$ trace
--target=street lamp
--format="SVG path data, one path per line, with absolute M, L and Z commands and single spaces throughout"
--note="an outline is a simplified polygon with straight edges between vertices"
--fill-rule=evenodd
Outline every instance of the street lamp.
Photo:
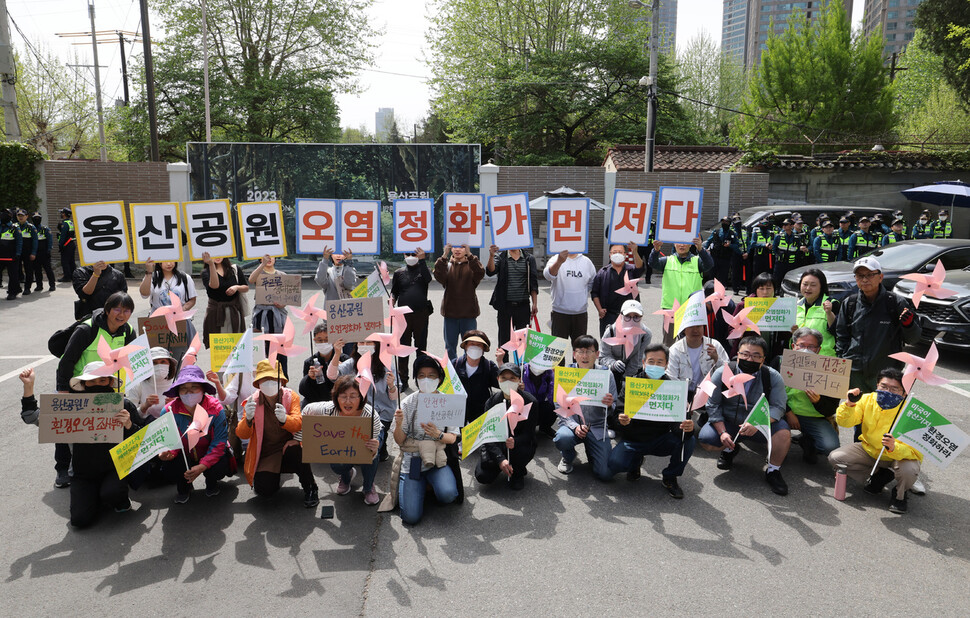
M 639 85 L 648 87 L 648 112 L 647 117 L 644 172 L 654 172 L 654 154 L 656 123 L 656 109 L 657 93 L 656 88 L 659 39 L 658 35 L 660 27 L 659 20 L 660 15 L 659 8 L 660 0 L 652 0 L 650 6 L 639 0 L 629 0 L 628 5 L 633 9 L 649 8 L 652 12 L 650 42 L 649 76 L 640 79 Z

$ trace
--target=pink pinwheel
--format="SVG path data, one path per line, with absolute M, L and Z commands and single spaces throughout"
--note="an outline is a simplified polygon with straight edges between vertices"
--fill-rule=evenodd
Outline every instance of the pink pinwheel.
M 652 313 L 655 315 L 663 315 L 663 329 L 666 331 L 674 322 L 676 312 L 680 306 L 679 300 L 674 299 L 674 304 L 672 309 L 660 309 Z
M 628 271 L 624 271 L 624 285 L 619 289 L 615 290 L 615 294 L 627 295 L 632 297 L 638 295 L 639 291 L 638 285 L 639 281 L 639 277 L 631 280 L 628 275 Z
M 913 306 L 918 308 L 921 299 L 924 294 L 940 299 L 947 298 L 956 294 L 958 292 L 941 287 L 946 273 L 942 261 L 938 261 L 932 273 L 928 275 L 915 273 L 903 275 L 901 278 L 911 280 L 916 282 L 915 290 L 912 297 Z
M 622 315 L 617 318 L 614 324 L 615 337 L 604 337 L 603 341 L 610 345 L 623 345 L 625 356 L 629 357 L 632 353 L 640 337 L 646 332 L 640 323 L 635 323 L 631 326 L 627 326 L 624 322 Z
M 177 334 L 177 322 L 191 319 L 196 311 L 184 311 L 181 300 L 177 294 L 168 294 L 172 305 L 161 306 L 152 313 L 149 317 L 164 317 L 168 328 L 173 334 Z
M 391 283 L 391 277 L 389 273 L 388 268 L 385 262 L 381 261 L 378 266 L 379 275 L 385 287 Z
M 727 398 L 731 398 L 741 394 L 746 407 L 748 406 L 744 385 L 745 383 L 754 379 L 754 376 L 742 373 L 735 375 L 726 363 L 723 369 L 722 378 L 722 384 L 727 387 L 727 390 L 723 391 L 722 395 Z
M 514 433 L 516 427 L 518 422 L 527 420 L 530 411 L 533 403 L 524 404 L 524 400 L 516 390 L 510 391 L 510 405 L 503 418 L 507 419 L 509 424 L 510 432 Z
M 366 352 L 361 354 L 357 364 L 357 374 L 356 379 L 360 392 L 365 398 L 370 388 L 374 383 L 374 379 L 371 368 L 372 364 L 372 352 Z
M 327 320 L 327 314 L 325 310 L 316 307 L 315 302 L 321 293 L 317 293 L 310 298 L 304 307 L 287 306 L 296 318 L 302 320 L 305 324 L 304 329 L 302 334 L 307 334 L 311 332 L 319 320 Z
M 134 352 L 144 349 L 142 345 L 130 344 L 117 349 L 112 349 L 107 342 L 102 334 L 99 338 L 97 348 L 98 354 L 105 365 L 91 372 L 95 375 L 104 376 L 110 376 L 118 372 L 122 369 L 125 369 L 129 375 L 134 375 L 130 364 L 130 360 L 129 356 Z
M 394 357 L 406 357 L 415 352 L 417 347 L 411 346 L 405 346 L 400 343 L 400 334 L 386 333 L 373 333 L 366 338 L 367 341 L 380 342 L 380 357 L 383 364 L 387 367 L 394 367 Z
M 395 307 L 390 305 L 392 300 L 388 299 L 389 309 L 389 317 L 385 319 L 385 324 L 391 326 L 391 331 L 398 334 L 398 338 L 406 328 L 406 322 L 405 315 L 412 312 L 411 308 L 404 306 Z
M 300 346 L 293 345 L 295 333 L 295 327 L 288 316 L 281 334 L 263 334 L 256 336 L 256 340 L 270 341 L 270 353 L 267 358 L 271 364 L 276 364 L 278 355 L 281 353 L 285 356 L 298 356 L 308 351 L 308 348 Z
M 717 311 L 722 308 L 727 306 L 729 302 L 726 296 L 726 291 L 722 283 L 716 279 L 714 279 L 714 292 L 706 297 L 704 301 L 711 304 L 711 313 L 716 315 Z
M 183 434 L 187 439 L 189 450 L 193 449 L 197 444 L 200 438 L 206 435 L 212 417 L 208 413 L 200 404 L 197 404 L 193 413 L 193 419 L 186 430 Z
M 711 380 L 711 372 L 709 371 L 703 380 L 697 387 L 694 398 L 691 405 L 691 410 L 697 409 L 706 404 L 710 396 L 715 392 L 716 388 L 714 384 Z
M 948 380 L 933 373 L 939 355 L 934 341 L 931 345 L 925 358 L 902 352 L 889 355 L 890 358 L 906 363 L 902 380 L 903 386 L 909 393 L 916 379 L 930 385 L 940 385 L 948 383 Z
M 518 352 L 519 356 L 523 356 L 527 345 L 527 328 L 518 330 L 515 330 L 510 318 L 510 323 L 511 331 L 510 340 L 501 346 L 504 349 L 510 352 Z
M 557 387 L 556 396 L 556 401 L 557 407 L 554 412 L 566 419 L 572 416 L 579 416 L 583 423 L 586 423 L 585 418 L 582 412 L 580 402 L 591 399 L 589 397 L 581 396 L 568 396 L 566 391 L 561 385 Z
M 191 344 L 183 357 L 182 362 L 182 367 L 193 365 L 195 365 L 197 361 L 197 356 L 202 346 L 199 334 L 196 333 Z
M 747 317 L 754 307 L 748 307 L 743 309 L 736 315 L 732 315 L 725 309 L 721 310 L 722 317 L 729 326 L 733 329 L 730 333 L 727 338 L 732 339 L 742 337 L 748 329 L 760 334 L 760 328 L 751 320 Z

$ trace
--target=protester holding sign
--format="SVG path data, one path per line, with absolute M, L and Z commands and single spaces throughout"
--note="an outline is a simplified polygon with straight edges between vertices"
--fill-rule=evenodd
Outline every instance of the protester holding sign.
M 313 354 L 304 361 L 303 374 L 299 387 L 304 406 L 310 403 L 330 400 L 334 381 L 327 377 L 326 369 L 336 356 L 339 362 L 347 359 L 341 357 L 340 351 L 335 349 L 333 345 L 329 343 L 326 322 L 321 320 L 313 329 Z
M 720 342 L 705 336 L 705 327 L 699 325 L 684 327 L 683 337 L 677 341 L 669 351 L 669 361 L 667 365 L 666 374 L 671 380 L 683 380 L 689 383 L 688 394 L 689 398 L 693 399 L 695 389 L 705 376 L 729 361 L 729 357 Z
M 453 362 L 456 358 L 456 346 L 462 333 L 477 328 L 477 318 L 480 312 L 476 290 L 485 274 L 485 270 L 478 257 L 471 253 L 467 245 L 453 248 L 449 243 L 436 262 L 433 271 L 434 278 L 445 288 L 441 306 L 441 314 L 444 319 L 443 336 L 448 356 Z
M 508 410 L 507 417 L 516 421 L 508 420 L 510 429 L 509 436 L 504 443 L 486 443 L 480 447 L 480 460 L 474 472 L 478 483 L 487 484 L 494 482 L 502 473 L 507 476 L 509 489 L 520 490 L 524 488 L 524 479 L 527 473 L 526 467 L 534 457 L 537 445 L 535 434 L 536 420 L 529 410 L 536 400 L 531 395 L 523 391 L 521 381 L 521 370 L 516 364 L 506 363 L 499 368 L 498 375 L 499 392 L 492 395 L 485 404 L 484 409 L 489 410 L 500 403 Z
M 611 476 L 625 471 L 630 482 L 641 477 L 641 466 L 646 455 L 669 457 L 669 463 L 662 473 L 662 485 L 673 498 L 680 499 L 685 496 L 678 482 L 678 477 L 682 476 L 695 447 L 696 440 L 693 434 L 694 426 L 693 421 L 687 418 L 686 405 L 680 422 L 667 422 L 634 418 L 637 411 L 617 407 L 611 417 L 617 433 L 617 444 L 609 456 L 608 467 Z M 644 364 L 635 377 L 652 380 L 667 380 L 666 371 L 670 352 L 664 345 L 657 343 L 647 347 L 644 357 Z
M 427 349 L 429 317 L 432 311 L 431 302 L 428 298 L 428 287 L 432 280 L 432 274 L 427 264 L 425 251 L 419 247 L 415 252 L 405 254 L 405 265 L 394 272 L 391 282 L 390 295 L 394 306 L 411 308 L 411 312 L 404 315 L 406 326 L 400 337 L 402 345 L 415 345 L 420 356 Z M 398 358 L 398 369 L 403 391 L 408 388 L 408 356 Z
M 761 329 L 760 337 L 768 344 L 768 352 L 765 359 L 765 364 L 771 364 L 780 356 L 789 343 L 790 339 L 790 332 L 773 330 Z M 776 287 L 772 276 L 768 273 L 761 273 L 751 282 L 752 298 L 776 298 Z M 732 346 L 730 354 L 732 357 L 736 356 L 741 338 L 734 340 L 735 344 Z M 746 305 L 738 305 L 735 315 L 739 314 L 745 309 Z
M 72 275 L 73 287 L 79 299 L 75 304 L 75 318 L 79 319 L 84 316 L 92 314 L 96 310 L 102 308 L 108 297 L 117 292 L 127 292 L 128 286 L 124 275 L 111 265 L 99 260 L 94 264 L 77 268 Z
M 238 333 L 246 330 L 244 296 L 249 290 L 244 272 L 240 266 L 232 264 L 225 258 L 213 258 L 206 251 L 203 255 L 204 265 L 200 275 L 208 296 L 208 304 L 203 324 L 203 337 L 206 348 L 210 347 L 209 335 L 215 333 Z
M 254 333 L 277 334 L 282 333 L 287 316 L 286 306 L 280 302 L 272 304 L 254 304 L 252 315 L 252 328 Z M 248 279 L 250 286 L 256 286 L 264 275 L 284 275 L 284 273 L 275 269 L 275 257 L 265 254 L 261 259 L 259 266 L 250 274 Z M 281 354 L 278 358 L 283 370 L 283 374 L 288 376 L 288 357 Z M 266 341 L 265 346 L 266 355 L 269 355 L 270 342 Z
M 811 268 L 802 272 L 799 281 L 799 289 L 802 297 L 798 300 L 796 312 L 796 327 L 800 328 L 805 327 L 814 329 L 821 333 L 823 339 L 819 354 L 827 356 L 835 356 L 835 342 L 836 322 L 839 303 L 828 298 L 828 289 L 826 275 L 819 269 Z
M 261 360 L 257 365 L 252 384 L 259 390 L 244 401 L 241 407 L 244 411 L 244 417 L 237 422 L 236 434 L 240 439 L 249 440 L 245 458 L 244 471 L 248 481 L 257 495 L 267 497 L 275 495 L 281 487 L 281 475 L 285 473 L 296 473 L 304 492 L 304 507 L 313 508 L 319 503 L 318 488 L 309 464 L 303 462 L 302 446 L 298 436 L 302 429 L 302 420 L 299 394 L 285 387 L 287 380 L 283 375 L 278 361 L 275 367 L 267 360 Z
M 789 450 L 791 438 L 789 427 L 783 418 L 787 407 L 787 401 L 784 383 L 778 372 L 763 364 L 768 351 L 768 344 L 759 336 L 745 336 L 740 343 L 737 363 L 730 363 L 718 368 L 712 376 L 716 390 L 707 402 L 708 422 L 701 430 L 698 436 L 699 443 L 706 450 L 722 452 L 716 464 L 719 470 L 730 470 L 739 448 L 735 441 L 738 436 L 764 441 L 764 437 L 757 428 L 745 422 L 754 405 L 764 393 L 768 401 L 771 423 L 771 453 L 764 477 L 774 493 L 787 496 L 788 488 L 779 470 Z M 723 395 L 726 389 L 731 396 Z
M 167 349 L 162 347 L 154 347 L 149 350 L 153 366 L 153 378 L 136 383 L 131 389 L 127 391 L 126 396 L 136 405 L 140 418 L 147 422 L 159 417 L 166 403 L 163 393 L 171 387 L 176 375 L 177 361 Z
M 543 272 L 543 277 L 552 284 L 550 290 L 552 308 L 551 319 L 551 334 L 571 341 L 587 333 L 588 307 L 591 289 L 597 272 L 591 260 L 582 253 L 574 253 L 564 250 L 547 262 Z
M 324 293 L 325 301 L 330 301 L 351 298 L 351 294 L 357 283 L 357 272 L 351 264 L 352 260 L 352 251 L 346 247 L 342 253 L 336 253 L 328 246 L 324 246 L 323 257 L 318 266 L 315 277 L 315 282 L 320 286 Z
M 896 484 L 891 496 L 889 510 L 903 515 L 908 509 L 906 493 L 917 480 L 923 455 L 905 443 L 895 440 L 890 433 L 906 395 L 902 381 L 902 372 L 894 368 L 885 368 L 878 373 L 877 391 L 863 394 L 857 386 L 846 393 L 847 400 L 838 407 L 835 418 L 841 427 L 861 426 L 860 441 L 843 446 L 831 452 L 828 458 L 833 469 L 840 465 L 846 466 L 846 473 L 857 481 L 865 483 L 864 490 L 869 493 L 878 495 L 887 484 L 895 479 Z M 870 477 L 870 473 L 882 451 L 875 474 Z
M 70 484 L 70 524 L 77 528 L 83 528 L 93 523 L 100 512 L 102 501 L 119 513 L 129 510 L 131 505 L 128 495 L 129 481 L 119 479 L 109 452 L 114 443 L 79 443 L 73 445 L 73 457 L 68 459 L 73 468 L 73 477 Z M 98 360 L 84 366 L 83 370 L 70 380 L 71 390 L 92 393 L 111 393 L 118 387 L 118 379 L 113 376 L 100 376 L 92 373 L 105 365 Z M 24 384 L 21 416 L 26 424 L 39 424 L 39 410 L 34 393 L 35 375 L 33 369 L 27 369 L 18 376 Z M 124 408 L 113 417 L 123 425 L 126 439 L 137 432 L 142 426 L 133 404 L 125 399 Z
M 650 330 L 642 326 L 643 309 L 641 304 L 634 300 L 628 300 L 623 305 L 620 320 L 624 328 L 639 329 L 640 335 L 631 335 L 637 338 L 631 349 L 624 345 L 614 345 L 606 341 L 618 336 L 616 324 L 610 324 L 603 333 L 603 337 L 600 342 L 600 351 L 598 359 L 598 364 L 608 368 L 612 371 L 619 394 L 620 403 L 622 407 L 624 377 L 636 375 L 643 362 L 645 348 L 650 345 L 652 337 Z
M 522 369 L 522 381 L 524 392 L 532 395 L 537 400 L 530 413 L 535 417 L 537 432 L 549 438 L 556 438 L 556 432 L 552 427 L 556 420 L 557 416 L 554 411 L 554 374 L 551 368 L 533 361 L 529 361 Z M 504 354 L 500 359 L 498 351 L 496 352 L 497 362 L 502 363 L 504 359 Z
M 625 301 L 639 299 L 639 293 L 627 294 L 619 294 L 619 290 L 623 289 L 627 280 L 637 279 L 644 274 L 644 264 L 636 245 L 632 242 L 627 245 L 614 244 L 610 248 L 610 263 L 599 270 L 596 274 L 590 291 L 590 295 L 597 310 L 599 319 L 599 332 L 601 333 L 616 320 Z M 633 265 L 626 263 L 626 253 L 628 249 L 633 255 L 634 261 Z
M 498 331 L 498 340 L 504 342 L 509 340 L 511 329 L 519 329 L 527 327 L 532 317 L 536 315 L 538 308 L 538 273 L 535 258 L 521 249 L 511 249 L 497 256 L 500 248 L 496 244 L 489 247 L 489 256 L 485 271 L 488 276 L 497 278 L 489 303 L 497 311 Z
M 156 263 L 149 259 L 145 264 L 146 273 L 139 287 L 139 291 L 142 297 L 149 299 L 150 305 L 149 316 L 159 308 L 172 305 L 171 295 L 175 294 L 181 302 L 183 311 L 187 311 L 193 308 L 197 302 L 197 295 L 193 279 L 180 271 L 176 262 L 169 261 Z M 186 333 L 187 341 L 192 341 L 197 331 L 192 321 L 188 320 L 186 326 Z
M 436 360 L 428 356 L 419 356 L 414 363 L 414 376 L 419 390 L 406 397 L 394 417 L 394 438 L 400 449 L 393 466 L 390 492 L 380 510 L 391 510 L 395 499 L 399 502 L 402 521 L 412 525 L 419 523 L 423 516 L 426 491 L 430 487 L 438 504 L 452 504 L 463 494 L 461 474 L 456 450 L 452 445 L 456 444 L 459 433 L 455 427 L 438 427 L 433 423 L 417 422 L 420 394 L 435 393 L 445 380 L 445 372 Z
M 475 330 L 471 330 L 464 332 L 461 344 L 464 354 L 454 362 L 455 370 L 466 393 L 466 411 L 465 422 L 469 423 L 478 417 L 485 411 L 484 403 L 492 394 L 492 389 L 497 389 L 498 366 L 490 360 L 484 358 L 484 353 L 490 351 L 490 340 L 483 331 Z
M 668 311 L 674 307 L 675 302 L 683 305 L 691 295 L 703 288 L 703 274 L 712 270 L 714 266 L 713 259 L 708 251 L 703 248 L 701 238 L 697 236 L 692 243 L 696 250 L 696 255 L 690 252 L 691 245 L 683 243 L 674 243 L 675 255 L 668 257 L 663 256 L 661 250 L 663 245 L 662 241 L 655 241 L 647 261 L 653 271 L 662 271 L 662 289 L 661 308 Z M 674 341 L 673 322 L 664 331 L 664 344 L 670 346 Z
M 77 325 L 70 337 L 58 364 L 56 376 L 56 391 L 61 392 L 69 392 L 69 379 L 80 374 L 84 367 L 92 362 L 101 360 L 98 350 L 99 340 L 103 337 L 111 349 L 118 349 L 132 342 L 136 336 L 133 328 L 128 323 L 134 308 L 134 301 L 124 292 L 117 292 L 108 297 L 102 307 L 103 311 Z

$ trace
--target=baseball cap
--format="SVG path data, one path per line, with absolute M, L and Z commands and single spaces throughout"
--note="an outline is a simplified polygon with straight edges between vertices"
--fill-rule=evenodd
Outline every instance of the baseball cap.
M 834 225 L 831 220 L 827 220 L 823 222 L 821 227 L 824 229 L 825 228 L 830 227 L 834 227 Z
M 853 268 L 853 273 L 857 272 L 860 268 L 864 268 L 874 272 L 881 272 L 881 265 L 875 258 L 867 256 L 859 259 L 855 264 Z
M 840 225 L 842 223 L 849 223 L 850 221 L 849 219 L 845 217 L 841 217 L 839 221 Z
M 903 225 L 904 223 L 903 219 L 902 219 L 896 218 L 898 219 L 893 220 L 892 225 L 894 226 L 898 224 L 899 225 Z
M 641 303 L 635 300 L 626 300 L 623 304 L 621 308 L 621 314 L 626 315 L 630 313 L 636 313 L 642 316 L 643 314 L 643 309 Z
M 505 363 L 500 366 L 496 375 L 500 375 L 505 372 L 510 372 L 517 377 L 521 378 L 521 368 L 514 363 Z

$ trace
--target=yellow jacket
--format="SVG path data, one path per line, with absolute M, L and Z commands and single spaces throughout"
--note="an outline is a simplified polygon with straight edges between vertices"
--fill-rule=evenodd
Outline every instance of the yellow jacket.
M 843 427 L 852 427 L 861 423 L 861 441 L 865 450 L 871 457 L 876 458 L 882 448 L 882 441 L 883 435 L 889 432 L 900 406 L 888 410 L 884 410 L 878 406 L 875 392 L 863 395 L 859 402 L 853 406 L 847 402 L 842 402 L 836 413 L 836 422 Z M 882 460 L 905 460 L 909 459 L 922 460 L 922 454 L 897 439 L 895 449 L 891 452 L 887 449 L 883 454 Z

